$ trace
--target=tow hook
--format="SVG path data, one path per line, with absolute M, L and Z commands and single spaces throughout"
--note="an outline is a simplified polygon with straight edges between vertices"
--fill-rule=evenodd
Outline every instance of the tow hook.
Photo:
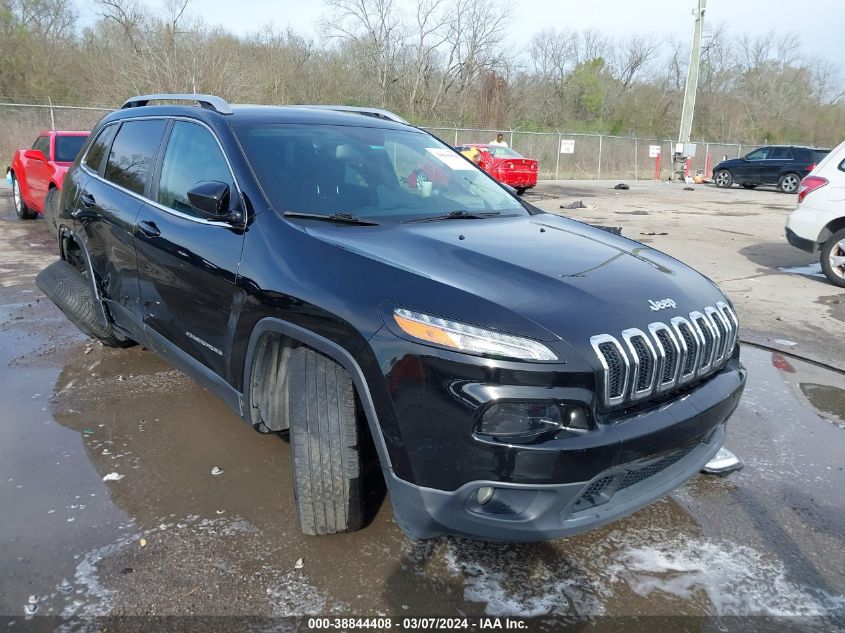
M 722 447 L 711 460 L 704 465 L 701 472 L 706 474 L 724 476 L 742 469 L 743 464 L 736 456 L 736 455 L 726 448 Z

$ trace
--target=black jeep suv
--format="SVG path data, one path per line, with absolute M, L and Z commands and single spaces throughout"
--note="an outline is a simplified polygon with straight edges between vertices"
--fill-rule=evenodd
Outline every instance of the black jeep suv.
M 453 533 L 494 540 L 539 540 L 578 532 L 623 516 L 666 494 L 695 474 L 719 449 L 746 380 L 739 358 L 737 319 L 729 301 L 710 280 L 659 251 L 600 229 L 544 212 L 523 201 L 440 140 L 385 111 L 325 106 L 295 107 L 231 106 L 215 96 L 156 95 L 134 98 L 100 122 L 66 178 L 60 199 L 59 236 L 61 258 L 39 274 L 38 285 L 83 331 L 112 346 L 142 343 L 207 385 L 258 431 L 290 434 L 297 511 L 304 532 L 320 534 L 357 530 L 364 522 L 362 482 L 369 463 L 380 465 L 399 526 L 417 538 Z M 201 105 L 148 103 L 192 99 Z
M 797 192 L 801 180 L 808 175 L 830 150 L 795 146 L 768 146 L 759 148 L 740 158 L 724 160 L 713 167 L 713 181 L 717 187 L 728 188 L 733 184 L 739 184 L 745 188 L 752 189 L 760 185 L 775 185 L 781 192 L 793 194 Z

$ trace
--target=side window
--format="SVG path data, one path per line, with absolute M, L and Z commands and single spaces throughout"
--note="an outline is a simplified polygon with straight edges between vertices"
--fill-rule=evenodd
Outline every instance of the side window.
M 49 137 L 45 136 L 39 136 L 33 144 L 31 149 L 40 150 L 49 160 L 50 154 L 50 144 Z
M 769 158 L 772 159 L 787 160 L 791 160 L 793 157 L 790 148 L 774 148 Z
M 85 165 L 93 171 L 99 173 L 103 158 L 108 150 L 118 128 L 118 124 L 111 124 L 102 129 L 89 148 L 85 158 Z
M 763 160 L 768 158 L 769 150 L 768 148 L 761 148 L 752 152 L 746 156 L 746 160 L 754 161 L 759 160 Z
M 200 125 L 183 121 L 176 121 L 173 126 L 163 160 L 158 190 L 158 202 L 177 211 L 197 217 L 204 217 L 190 205 L 187 193 L 202 181 L 216 181 L 226 183 L 229 187 L 231 193 L 234 189 L 234 183 L 226 160 L 214 136 L 205 128 Z
M 150 120 L 135 120 L 124 122 L 121 126 L 113 143 L 106 164 L 104 178 L 139 195 L 144 193 L 167 122 L 162 119 L 152 119 Z

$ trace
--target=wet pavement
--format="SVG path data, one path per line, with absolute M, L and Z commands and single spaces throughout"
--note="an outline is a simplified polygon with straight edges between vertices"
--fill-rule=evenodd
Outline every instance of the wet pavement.
M 742 355 L 749 372 L 747 391 L 730 425 L 728 445 L 745 462 L 745 469 L 726 478 L 699 475 L 675 493 L 628 518 L 583 535 L 539 544 L 493 544 L 446 537 L 426 542 L 412 542 L 394 525 L 389 501 L 373 494 L 374 515 L 368 527 L 354 534 L 314 538 L 300 534 L 293 505 L 289 447 L 280 437 L 258 434 L 232 414 L 220 400 L 143 348 L 109 349 L 86 340 L 34 287 L 34 274 L 52 258 L 52 245 L 38 222 L 23 223 L 0 213 L 0 552 L 0 616 L 47 615 L 246 615 L 343 614 L 540 616 L 747 615 L 800 616 L 791 623 L 809 630 L 834 630 L 845 616 L 845 483 L 842 454 L 845 425 L 845 374 L 746 345 Z

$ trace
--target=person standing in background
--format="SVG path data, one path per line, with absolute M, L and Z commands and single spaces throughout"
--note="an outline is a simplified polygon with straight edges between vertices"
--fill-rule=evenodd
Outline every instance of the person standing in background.
M 505 148 L 509 147 L 506 141 L 504 141 L 504 136 L 502 133 L 498 133 L 495 141 L 491 141 L 488 145 L 493 146 L 505 147 Z

